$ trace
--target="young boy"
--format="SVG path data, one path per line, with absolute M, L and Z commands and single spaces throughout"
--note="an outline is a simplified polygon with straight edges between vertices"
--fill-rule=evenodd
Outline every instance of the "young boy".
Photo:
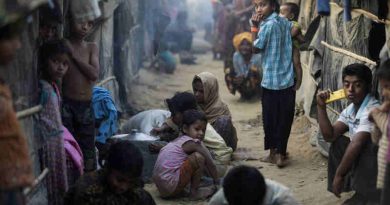
M 286 187 L 279 183 L 269 179 L 264 179 L 264 177 L 256 168 L 242 165 L 232 168 L 224 178 L 222 187 L 211 199 L 208 205 L 238 205 L 242 204 L 249 205 L 258 205 L 262 204 L 267 205 L 272 205 L 276 204 L 281 205 L 295 205 L 299 204 L 293 196 L 289 188 Z
M 295 87 L 294 89 L 297 91 L 300 88 L 302 80 L 302 71 L 300 59 L 300 54 L 299 50 L 300 44 L 304 42 L 304 38 L 303 38 L 300 25 L 298 24 L 299 8 L 297 4 L 290 2 L 286 2 L 281 5 L 280 10 L 280 16 L 285 18 L 289 20 L 289 21 L 293 23 L 292 35 L 293 39 L 293 61 L 296 78 Z
M 343 88 L 348 100 L 349 104 L 341 113 L 337 121 L 332 124 L 327 114 L 326 101 L 330 96 L 330 91 L 319 91 L 316 98 L 319 127 L 325 141 L 332 143 L 329 150 L 328 165 L 328 191 L 334 193 L 338 198 L 342 192 L 355 191 L 355 194 L 342 204 L 363 204 L 378 203 L 380 192 L 376 189 L 377 167 L 377 147 L 371 143 L 371 137 L 374 124 L 369 121 L 368 116 L 370 110 L 378 106 L 379 102 L 370 94 L 372 81 L 372 71 L 364 64 L 355 63 L 344 67 L 342 73 L 342 78 Z M 349 131 L 349 138 L 342 135 Z
M 263 89 L 262 98 L 262 104 L 265 139 L 265 150 L 270 149 L 270 154 L 261 161 L 265 162 L 276 163 L 280 169 L 286 165 L 287 154 L 286 153 L 288 140 L 290 133 L 294 115 L 295 101 L 294 76 L 294 72 L 292 60 L 292 42 L 291 35 L 292 23 L 284 18 L 278 16 L 274 9 L 278 8 L 276 0 L 254 0 L 255 9 L 256 13 L 252 17 L 253 26 L 251 29 L 254 35 L 258 30 L 257 38 L 254 42 L 254 51 L 261 54 L 262 58 L 261 64 L 263 69 L 263 76 L 261 85 Z
M 93 22 L 75 22 L 72 18 L 71 23 L 71 32 L 67 44 L 71 53 L 71 60 L 68 71 L 63 80 L 63 94 L 62 115 L 63 123 L 69 130 L 76 139 L 82 149 L 84 157 L 85 169 L 87 171 L 92 171 L 96 169 L 95 136 L 95 132 L 94 115 L 91 103 L 92 95 L 92 89 L 98 77 L 99 71 L 99 62 L 98 58 L 99 52 L 96 44 L 84 41 L 84 39 L 89 33 L 93 26 Z
M 369 116 L 371 121 L 375 122 L 376 126 L 380 131 L 379 135 L 374 135 L 373 133 L 372 139 L 377 145 L 379 141 L 378 160 L 378 169 L 377 184 L 377 188 L 382 189 L 381 204 L 390 204 L 390 186 L 389 182 L 390 167 L 388 155 L 388 151 L 389 141 L 388 137 L 390 133 L 388 132 L 390 107 L 390 60 L 386 60 L 380 67 L 376 74 L 378 79 L 381 92 L 382 99 L 383 101 L 381 106 L 375 108 L 370 112 Z
M 67 194 L 65 201 L 65 205 L 98 205 L 121 204 L 148 205 L 155 205 L 155 202 L 149 193 L 143 189 L 142 175 L 143 165 L 144 164 L 141 151 L 134 145 L 130 141 L 119 141 L 110 146 L 105 165 L 103 169 L 86 174 L 80 178 L 76 184 Z

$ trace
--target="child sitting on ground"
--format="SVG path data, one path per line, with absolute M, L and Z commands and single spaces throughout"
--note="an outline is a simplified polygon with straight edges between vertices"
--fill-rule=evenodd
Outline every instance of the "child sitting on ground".
M 141 151 L 129 141 L 122 140 L 114 143 L 110 146 L 107 159 L 103 169 L 85 174 L 80 178 L 76 184 L 68 193 L 65 199 L 65 205 L 102 205 L 114 204 L 151 205 L 155 205 L 155 202 L 149 193 L 143 189 L 143 183 L 141 177 L 144 163 Z
M 179 136 L 180 132 L 179 128 L 182 124 L 183 112 L 187 110 L 193 109 L 197 109 L 196 101 L 194 95 L 188 92 L 178 92 L 171 98 L 165 100 L 168 108 L 171 114 L 169 118 L 161 125 L 163 126 L 153 128 L 150 132 L 151 135 L 156 135 L 160 136 L 161 140 L 169 142 L 175 139 Z
M 293 38 L 293 61 L 295 73 L 295 88 L 293 89 L 297 90 L 300 88 L 302 80 L 302 71 L 300 59 L 300 52 L 299 50 L 300 44 L 304 42 L 304 39 L 302 33 L 301 28 L 298 22 L 299 12 L 299 8 L 297 4 L 290 2 L 285 2 L 287 3 L 283 3 L 280 7 L 280 16 L 285 18 L 292 22 L 293 26 L 293 29 L 291 30 L 291 34 Z
M 44 167 L 48 167 L 50 171 L 46 181 L 47 182 L 48 200 L 49 204 L 62 204 L 64 194 L 68 190 L 66 163 L 66 158 L 62 133 L 62 125 L 60 109 L 60 93 L 57 84 L 61 82 L 62 78 L 67 72 L 69 65 L 69 56 L 70 52 L 67 48 L 64 41 L 60 40 L 56 40 L 52 41 L 49 41 L 41 46 L 39 51 L 40 83 L 40 87 L 41 103 L 43 107 L 42 111 L 39 114 L 39 127 L 40 133 L 45 143 L 40 153 L 40 157 Z
M 171 197 L 179 195 L 190 183 L 190 199 L 204 199 L 213 194 L 215 190 L 215 186 L 202 188 L 199 188 L 201 178 L 206 170 L 214 180 L 214 185 L 218 184 L 218 179 L 216 167 L 209 152 L 202 143 L 205 133 L 207 122 L 206 117 L 203 113 L 196 110 L 189 110 L 184 112 L 183 117 L 182 131 L 184 135 L 177 138 L 161 149 L 153 172 L 153 179 L 162 197 Z
M 95 133 L 94 115 L 91 102 L 92 98 L 92 90 L 95 83 L 98 78 L 99 70 L 99 59 L 98 61 L 99 52 L 96 44 L 84 41 L 85 37 L 89 34 L 93 26 L 93 22 L 75 22 L 73 18 L 71 20 L 71 30 L 69 38 L 67 42 L 71 55 L 70 56 L 70 64 L 69 69 L 63 80 L 63 94 L 64 94 L 62 110 L 62 117 L 64 125 L 68 128 L 79 144 L 83 152 L 84 156 L 85 170 L 88 171 L 92 171 L 96 169 Z
M 390 133 L 388 132 L 390 108 L 390 60 L 386 60 L 380 67 L 376 74 L 379 81 L 380 92 L 383 100 L 381 107 L 376 107 L 371 110 L 369 117 L 371 121 L 375 122 L 377 128 L 381 132 L 376 132 L 376 134 L 372 134 L 372 139 L 374 143 L 379 144 L 378 155 L 378 161 L 377 188 L 382 190 L 382 199 L 381 204 L 388 204 L 390 200 L 388 193 L 389 193 L 389 184 L 385 184 L 385 177 L 389 178 L 388 174 L 390 170 L 389 159 L 387 155 L 388 151 L 389 141 L 388 137 Z
M 166 120 L 161 127 L 154 128 L 150 133 L 150 134 L 159 136 L 161 140 L 169 142 L 179 137 L 181 132 L 180 128 L 182 125 L 183 117 L 183 113 L 188 110 L 193 109 L 197 109 L 196 97 L 192 94 L 187 92 L 181 92 L 176 94 L 171 98 L 166 100 L 167 105 L 171 113 L 171 117 Z M 218 171 L 219 176 L 223 176 L 227 170 L 227 166 L 231 160 L 231 156 L 233 152 L 232 148 L 228 147 L 224 140 L 211 125 L 212 124 L 207 123 L 205 134 L 203 141 L 203 143 L 210 152 L 213 158 Z M 151 144 L 149 147 L 152 152 L 159 152 L 163 145 L 159 143 Z

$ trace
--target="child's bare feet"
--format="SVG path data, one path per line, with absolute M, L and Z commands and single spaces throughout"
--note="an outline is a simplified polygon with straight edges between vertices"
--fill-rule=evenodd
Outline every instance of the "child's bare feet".
M 271 153 L 267 156 L 260 159 L 261 162 L 270 163 L 276 164 L 274 163 L 276 163 L 276 159 L 275 154 L 276 156 L 276 150 L 272 150 L 271 148 L 270 152 Z
M 282 168 L 286 166 L 288 164 L 287 155 L 277 154 L 276 157 L 276 163 L 278 167 L 278 168 Z
M 190 193 L 189 199 L 194 201 L 199 200 L 204 200 L 210 197 L 214 194 L 216 190 L 215 186 L 210 186 L 206 187 L 202 187 L 197 189 L 197 191 L 194 191 Z
M 276 163 L 275 156 L 273 155 L 268 155 L 268 156 L 261 158 L 260 161 L 262 162 L 275 164 Z

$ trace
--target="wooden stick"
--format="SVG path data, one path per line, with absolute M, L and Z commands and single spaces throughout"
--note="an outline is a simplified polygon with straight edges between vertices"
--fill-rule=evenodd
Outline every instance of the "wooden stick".
M 49 173 L 49 169 L 47 168 L 45 168 L 42 172 L 34 181 L 31 186 L 24 189 L 23 192 L 23 193 L 25 196 L 29 195 L 32 191 L 33 190 L 35 189 L 37 185 L 39 185 L 42 181 L 47 175 Z
M 107 78 L 96 84 L 96 86 L 101 86 L 107 83 L 112 80 L 115 80 L 117 78 L 115 76 L 111 76 Z
M 359 13 L 362 14 L 368 18 L 376 22 L 381 23 L 388 25 L 390 25 L 390 20 L 388 19 L 383 19 L 383 20 L 378 18 L 377 16 L 369 12 L 362 9 L 353 9 L 351 10 Z
M 366 17 L 376 22 L 381 23 L 388 25 L 390 25 L 390 19 L 383 19 L 383 20 L 378 18 L 377 16 L 363 9 L 351 9 L 351 12 L 355 12 L 361 14 L 362 14 Z M 330 4 L 334 6 L 337 6 L 338 8 L 342 8 L 341 6 L 336 3 L 332 2 Z
M 43 107 L 41 106 L 43 105 L 38 105 L 33 107 L 17 112 L 16 115 L 18 119 L 22 119 L 35 114 L 41 111 Z
M 335 51 L 353 58 L 366 63 L 376 66 L 377 64 L 377 63 L 367 58 L 356 54 L 350 51 L 337 47 L 330 45 L 327 43 L 323 41 L 320 43 L 331 50 Z
M 340 113 L 329 106 L 327 104 L 326 108 L 335 114 L 339 116 L 340 114 Z

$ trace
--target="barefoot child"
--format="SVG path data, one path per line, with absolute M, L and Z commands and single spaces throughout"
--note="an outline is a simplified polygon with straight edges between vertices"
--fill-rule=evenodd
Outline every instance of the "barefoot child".
M 82 176 L 72 188 L 70 189 L 65 198 L 65 205 L 123 205 L 127 204 L 136 205 L 154 205 L 156 204 L 150 194 L 143 188 L 142 173 L 144 163 L 141 151 L 129 141 L 125 140 L 120 140 L 115 142 L 109 147 L 108 156 L 102 169 L 88 173 Z
M 64 93 L 62 112 L 62 117 L 64 125 L 68 128 L 79 144 L 83 152 L 84 156 L 85 170 L 88 171 L 92 171 L 96 169 L 95 136 L 95 129 L 94 116 L 91 102 L 92 96 L 92 89 L 98 77 L 99 71 L 99 63 L 98 58 L 99 52 L 96 44 L 84 41 L 84 39 L 91 30 L 93 26 L 93 22 L 75 22 L 72 18 L 71 23 L 71 32 L 67 44 L 71 52 L 70 58 L 71 57 L 69 69 L 63 80 L 63 95 Z
M 48 167 L 50 171 L 46 180 L 47 184 L 48 200 L 49 204 L 62 204 L 64 195 L 68 188 L 66 166 L 66 158 L 62 133 L 62 125 L 60 109 L 60 95 L 57 83 L 60 82 L 67 71 L 69 66 L 69 50 L 66 46 L 65 42 L 61 40 L 57 40 L 53 41 L 49 41 L 41 46 L 39 51 L 40 83 L 41 104 L 43 105 L 43 109 L 39 114 L 39 129 L 45 143 L 40 153 L 40 157 L 44 167 Z
M 207 123 L 206 116 L 201 112 L 194 110 L 189 110 L 184 112 L 182 130 L 184 134 L 171 142 L 160 151 L 153 173 L 153 179 L 162 197 L 171 197 L 176 196 L 182 192 L 187 185 L 190 185 L 190 198 L 195 199 L 204 199 L 214 193 L 216 187 L 211 187 L 201 190 L 199 187 L 201 178 L 206 170 L 214 180 L 214 184 L 218 184 L 218 180 L 216 167 L 213 163 L 212 158 L 208 150 L 204 146 L 202 142 L 205 132 Z
M 264 128 L 265 135 L 264 144 L 265 150 L 270 150 L 270 154 L 261 161 L 277 164 L 279 168 L 283 167 L 287 165 L 287 146 L 295 111 L 295 99 L 294 72 L 292 56 L 292 44 L 291 31 L 293 27 L 291 22 L 277 15 L 276 8 L 279 8 L 276 0 L 253 0 L 256 12 L 251 19 L 253 26 L 251 29 L 253 37 L 257 37 L 253 44 L 255 53 L 260 53 L 261 57 L 261 66 L 263 70 L 263 75 L 261 84 L 262 88 L 262 104 Z
M 293 28 L 291 32 L 291 34 L 293 38 L 293 61 L 295 73 L 295 85 L 294 89 L 297 91 L 300 88 L 302 80 L 302 71 L 300 59 L 300 50 L 299 52 L 300 43 L 303 43 L 304 41 L 302 34 L 301 28 L 298 22 L 299 10 L 299 8 L 297 4 L 290 2 L 286 2 L 281 5 L 280 10 L 280 16 L 285 18 L 289 20 L 289 21 L 293 23 Z

